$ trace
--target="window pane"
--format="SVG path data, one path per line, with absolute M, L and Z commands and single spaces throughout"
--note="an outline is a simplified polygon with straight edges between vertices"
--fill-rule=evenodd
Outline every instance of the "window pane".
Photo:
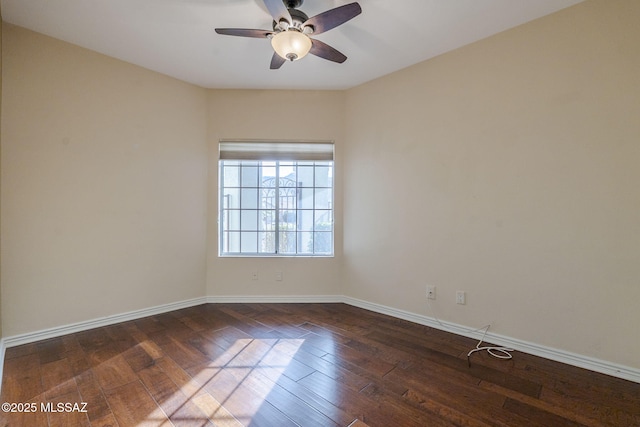
M 296 251 L 296 232 L 282 232 L 282 230 L 279 234 L 279 253 L 284 254 L 294 254 Z
M 286 187 L 288 188 L 280 188 L 279 193 L 279 207 L 282 209 L 296 209 L 297 203 L 297 196 L 298 190 L 295 188 Z
M 275 230 L 275 223 L 276 219 L 275 214 L 275 210 L 261 210 L 258 217 L 259 219 L 259 230 L 267 231 L 271 231 Z
M 227 213 L 225 228 L 223 229 L 228 230 L 239 231 L 240 229 L 240 210 L 228 210 Z
M 328 231 L 332 229 L 332 216 L 330 210 L 316 210 L 315 213 L 315 231 Z
M 241 226 L 243 231 L 258 231 L 258 210 L 242 210 L 241 217 Z
M 313 176 L 314 172 L 314 168 L 311 166 L 299 166 L 297 173 L 297 179 L 300 186 L 305 187 L 313 187 L 314 180 Z
M 280 184 L 283 186 L 291 186 L 295 187 L 297 182 L 296 177 L 296 169 L 294 163 L 288 162 L 290 163 L 279 162 L 279 176 L 281 180 L 286 181 Z
M 299 190 L 300 194 L 300 198 L 298 206 L 299 209 L 313 209 L 314 205 L 314 189 L 306 189 L 304 188 Z
M 257 246 L 258 232 L 241 232 L 241 253 L 257 253 Z
M 240 208 L 240 190 L 236 188 L 230 189 L 225 189 L 222 203 L 223 203 L 223 209 L 236 208 Z
M 260 207 L 264 209 L 274 209 L 277 207 L 276 200 L 276 189 L 261 189 L 260 192 L 261 198 L 260 203 Z
M 297 218 L 297 214 L 295 210 L 284 210 L 280 212 L 280 221 L 281 229 L 292 230 L 296 230 Z
M 314 210 L 300 210 L 298 213 L 299 222 L 298 220 L 298 231 L 313 231 L 314 225 Z
M 257 199 L 258 199 L 258 189 L 249 189 L 243 188 L 241 191 L 241 209 L 257 209 L 258 207 Z
M 332 252 L 332 232 L 314 232 L 314 252 L 322 254 L 328 254 Z
M 259 251 L 261 253 L 275 253 L 275 232 L 259 232 L 259 240 L 260 244 Z
M 319 166 L 315 168 L 315 187 L 332 187 L 332 168 L 327 166 Z
M 300 239 L 298 247 L 298 252 L 305 254 L 313 254 L 313 232 L 299 232 Z
M 261 172 L 262 174 L 261 186 L 265 186 L 264 182 L 271 178 L 271 186 L 275 186 L 273 179 L 276 175 L 276 162 L 262 162 Z
M 332 201 L 332 190 L 328 188 L 324 188 L 320 189 L 316 188 L 315 191 L 315 209 L 330 209 Z
M 256 160 L 244 160 L 239 163 L 243 166 L 261 166 L 259 165 L 263 162 Z
M 223 175 L 225 187 L 240 187 L 240 168 L 236 166 L 225 166 L 223 170 L 224 170 L 224 175 Z
M 240 232 L 226 232 L 222 234 L 223 236 L 223 250 L 229 252 L 234 253 L 238 253 L 240 250 Z
M 242 187 L 258 187 L 258 167 L 250 166 L 242 166 Z

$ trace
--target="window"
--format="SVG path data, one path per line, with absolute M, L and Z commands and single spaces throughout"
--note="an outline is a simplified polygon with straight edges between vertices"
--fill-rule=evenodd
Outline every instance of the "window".
M 220 256 L 333 256 L 333 144 L 324 143 L 228 142 L 220 142 L 219 173 L 219 250 Z

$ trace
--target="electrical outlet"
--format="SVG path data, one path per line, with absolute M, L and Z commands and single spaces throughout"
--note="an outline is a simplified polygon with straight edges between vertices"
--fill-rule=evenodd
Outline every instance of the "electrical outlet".
M 258 273 L 257 271 L 253 271 L 251 277 L 252 280 L 258 280 Z
M 427 286 L 427 287 L 426 295 L 428 299 L 436 300 L 436 290 L 435 286 Z
M 466 293 L 463 291 L 457 291 L 456 294 L 456 303 L 461 305 L 465 305 L 466 303 Z
M 283 279 L 283 273 L 281 271 L 277 271 L 275 274 L 275 280 L 278 281 L 282 281 Z

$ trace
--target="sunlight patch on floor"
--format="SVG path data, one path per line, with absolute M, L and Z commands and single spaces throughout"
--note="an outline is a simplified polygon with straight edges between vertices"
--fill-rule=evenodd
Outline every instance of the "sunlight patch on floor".
M 304 339 L 238 339 L 225 351 L 207 364 L 202 366 L 200 370 L 180 385 L 180 391 L 166 398 L 164 402 L 176 399 L 192 402 L 212 421 L 217 425 L 228 427 L 237 427 L 250 424 L 252 419 L 265 402 L 279 378 L 283 375 L 300 346 L 304 343 Z M 154 412 L 146 418 L 144 425 L 157 425 L 158 419 L 164 419 L 164 415 L 160 416 Z M 166 414 L 169 418 L 174 414 Z

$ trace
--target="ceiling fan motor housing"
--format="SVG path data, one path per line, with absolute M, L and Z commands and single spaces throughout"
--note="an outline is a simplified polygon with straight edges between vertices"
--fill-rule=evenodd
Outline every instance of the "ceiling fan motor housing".
M 288 10 L 293 22 L 290 24 L 284 21 L 278 22 L 273 21 L 273 27 L 274 31 L 285 31 L 289 29 L 294 29 L 302 31 L 301 25 L 309 19 L 307 15 L 303 12 L 297 9 L 291 8 Z
M 294 9 L 299 7 L 303 4 L 303 0 L 283 0 L 283 2 L 288 9 Z

